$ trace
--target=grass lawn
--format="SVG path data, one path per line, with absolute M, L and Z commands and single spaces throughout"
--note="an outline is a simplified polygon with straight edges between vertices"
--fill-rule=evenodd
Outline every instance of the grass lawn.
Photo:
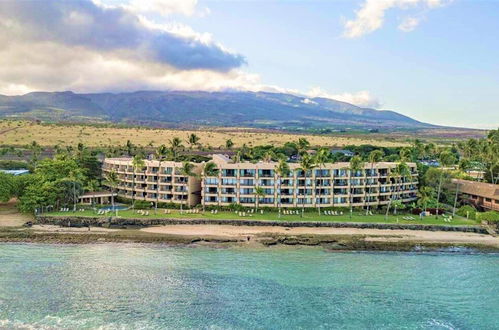
M 317 211 L 306 211 L 304 217 L 297 215 L 282 215 L 280 220 L 277 212 L 273 212 L 265 211 L 264 214 L 256 213 L 252 216 L 241 217 L 233 212 L 220 211 L 216 214 L 212 214 L 209 210 L 204 213 L 194 214 L 185 213 L 181 214 L 179 210 L 171 210 L 171 214 L 164 214 L 164 209 L 159 209 L 156 215 L 153 210 L 148 210 L 150 216 L 144 216 L 136 213 L 136 211 L 128 210 L 118 211 L 119 217 L 132 218 L 167 218 L 190 219 L 226 219 L 257 220 L 305 221 L 323 221 L 346 222 L 387 223 L 421 224 L 462 225 L 477 225 L 475 221 L 470 220 L 460 217 L 456 217 L 450 222 L 444 222 L 441 216 L 437 219 L 433 216 L 420 220 L 418 216 L 406 214 L 390 215 L 386 221 L 383 214 L 376 214 L 369 216 L 355 212 L 350 220 L 349 214 L 336 216 L 318 215 Z M 107 215 L 98 215 L 91 210 L 87 210 L 83 212 L 53 212 L 45 215 L 63 216 L 67 215 L 84 216 L 95 216 L 110 217 L 111 213 Z M 403 217 L 412 216 L 416 220 L 404 220 Z

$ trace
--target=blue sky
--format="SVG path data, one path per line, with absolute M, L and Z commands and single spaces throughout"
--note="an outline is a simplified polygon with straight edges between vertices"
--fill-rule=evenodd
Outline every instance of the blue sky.
M 205 1 L 199 4 L 210 8 L 211 14 L 201 18 L 193 18 L 187 21 L 195 30 L 211 32 L 223 44 L 244 54 L 248 60 L 247 71 L 259 73 L 266 83 L 305 91 L 317 86 L 333 94 L 366 90 L 379 99 L 382 108 L 393 109 L 420 120 L 441 124 L 484 127 L 499 126 L 499 1 L 455 1 L 444 7 L 428 11 L 419 26 L 411 32 L 402 32 L 396 28 L 406 11 L 395 9 L 386 12 L 385 24 L 379 29 L 369 34 L 353 39 L 342 37 L 344 19 L 351 19 L 363 1 Z
M 293 92 L 301 95 L 330 97 L 360 105 L 394 110 L 422 121 L 445 125 L 487 128 L 499 127 L 499 1 L 459 0 L 258 0 L 83 0 L 63 2 L 54 0 L 17 2 L 8 0 L 0 2 L 0 42 L 6 46 L 0 53 L 0 94 L 17 94 L 34 90 L 125 91 L 144 89 L 203 89 L 207 90 L 240 89 Z

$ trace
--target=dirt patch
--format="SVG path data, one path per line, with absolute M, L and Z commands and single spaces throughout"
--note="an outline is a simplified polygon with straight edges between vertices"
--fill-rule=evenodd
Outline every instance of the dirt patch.
M 12 227 L 21 226 L 29 221 L 33 221 L 33 216 L 21 213 L 17 210 L 16 205 L 17 201 L 13 199 L 7 203 L 0 203 L 0 227 Z

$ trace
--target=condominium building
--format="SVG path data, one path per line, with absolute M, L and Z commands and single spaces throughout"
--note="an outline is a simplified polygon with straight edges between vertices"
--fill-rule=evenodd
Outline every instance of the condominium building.
M 481 182 L 458 179 L 452 179 L 452 183 L 456 184 L 459 193 L 461 193 L 467 196 L 468 201 L 476 207 L 481 210 L 492 210 L 499 211 L 499 185 Z
M 398 163 L 380 162 L 372 165 L 366 163 L 363 169 L 356 171 L 349 171 L 349 163 L 329 163 L 320 168 L 316 167 L 309 173 L 305 173 L 299 169 L 300 165 L 296 163 L 289 163 L 290 171 L 288 176 L 281 178 L 277 176 L 275 169 L 277 162 L 265 162 L 251 163 L 247 162 L 235 163 L 225 156 L 219 155 L 213 155 L 213 161 L 218 167 L 218 176 L 204 177 L 202 181 L 202 188 L 203 204 L 208 205 L 217 205 L 222 206 L 234 203 L 249 207 L 261 206 L 276 207 L 280 205 L 284 207 L 345 207 L 351 204 L 356 207 L 369 205 L 373 206 L 386 205 L 391 198 L 406 202 L 414 201 L 417 197 L 418 174 L 416 164 L 408 163 L 410 174 L 404 177 L 398 177 L 393 175 L 392 171 Z M 256 187 L 260 187 L 263 194 L 259 196 L 256 193 Z
M 192 171 L 197 176 L 191 176 L 185 175 L 182 170 L 183 163 L 179 162 L 166 161 L 160 162 L 156 160 L 144 160 L 145 166 L 141 169 L 134 169 L 131 158 L 108 158 L 104 160 L 103 169 L 104 174 L 108 173 L 113 170 L 118 174 L 119 182 L 117 189 L 117 195 L 131 200 L 134 195 L 136 200 L 142 200 L 155 202 L 159 194 L 158 201 L 164 203 L 173 203 L 191 206 L 199 204 L 201 200 L 201 184 L 199 176 L 202 168 L 202 164 L 193 163 L 194 167 Z

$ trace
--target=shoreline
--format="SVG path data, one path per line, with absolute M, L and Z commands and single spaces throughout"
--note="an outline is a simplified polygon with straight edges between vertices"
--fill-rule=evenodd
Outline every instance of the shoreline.
M 455 250 L 470 249 L 480 252 L 499 252 L 499 237 L 483 234 L 459 232 L 445 232 L 406 230 L 392 230 L 345 228 L 312 228 L 308 227 L 292 228 L 268 226 L 190 225 L 177 225 L 155 226 L 139 229 L 118 229 L 97 227 L 83 228 L 36 224 L 30 228 L 12 228 L 0 227 L 0 243 L 35 243 L 58 244 L 128 243 L 156 243 L 171 245 L 194 246 L 231 247 L 247 248 L 252 247 L 261 247 L 266 248 L 278 246 L 312 246 L 319 247 L 332 251 L 402 251 L 402 252 Z

